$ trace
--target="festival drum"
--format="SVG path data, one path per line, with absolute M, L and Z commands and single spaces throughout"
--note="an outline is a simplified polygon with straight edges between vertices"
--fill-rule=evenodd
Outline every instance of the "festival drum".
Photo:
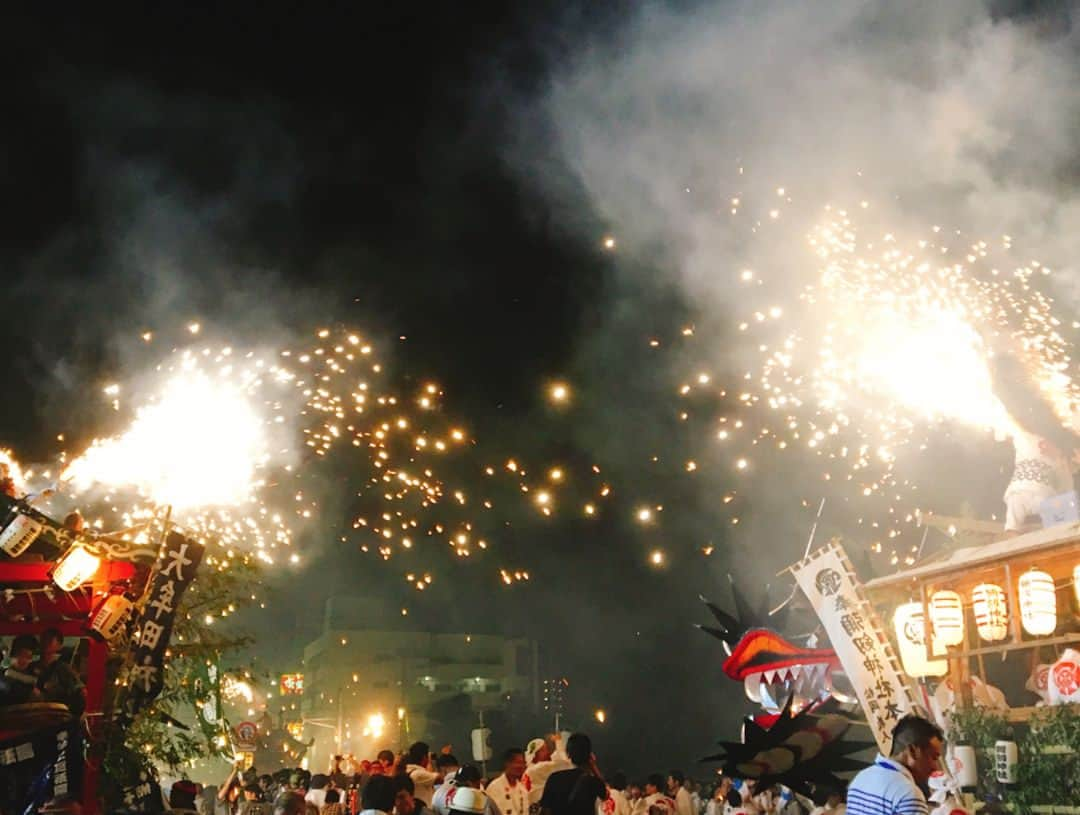
M 66 705 L 54 702 L 31 702 L 0 707 L 0 744 L 65 722 L 72 718 L 71 713 Z

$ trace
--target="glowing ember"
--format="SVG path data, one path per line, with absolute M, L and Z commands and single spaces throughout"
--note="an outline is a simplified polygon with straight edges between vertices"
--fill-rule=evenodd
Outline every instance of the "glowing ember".
M 568 385 L 560 382 L 552 384 L 548 390 L 549 399 L 554 403 L 560 404 L 568 401 L 570 397 L 570 390 Z

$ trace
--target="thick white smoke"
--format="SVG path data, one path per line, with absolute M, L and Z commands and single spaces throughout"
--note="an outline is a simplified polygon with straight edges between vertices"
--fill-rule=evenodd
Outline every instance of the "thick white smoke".
M 1080 188 L 1072 183 L 1078 158 L 1074 126 L 1080 115 L 1080 60 L 1067 13 L 1019 18 L 996 16 L 982 0 L 900 3 L 842 0 L 825 4 L 754 0 L 750 2 L 709 3 L 687 13 L 652 3 L 618 29 L 598 34 L 557 72 L 545 104 L 563 157 L 584 183 L 595 207 L 618 231 L 621 247 L 657 240 L 680 247 L 680 273 L 694 293 L 728 297 L 730 277 L 715 274 L 726 259 L 725 199 L 733 193 L 783 188 L 798 201 L 816 208 L 827 201 L 849 206 L 869 198 L 881 222 L 922 228 L 938 223 L 980 239 L 1011 235 L 1018 250 L 1059 269 L 1072 264 L 1080 237 Z
M 1075 123 L 1080 120 L 1080 56 L 1068 6 L 1025 3 L 1021 14 L 981 0 L 938 2 L 736 0 L 718 3 L 650 3 L 601 27 L 570 27 L 538 112 L 524 120 L 523 171 L 561 202 L 583 189 L 590 206 L 617 239 L 619 286 L 607 292 L 609 324 L 627 310 L 651 317 L 648 307 L 628 308 L 613 295 L 632 300 L 643 286 L 637 275 L 669 274 L 696 319 L 702 343 L 689 353 L 707 354 L 717 373 L 739 375 L 760 358 L 758 340 L 736 330 L 737 322 L 783 298 L 790 304 L 821 267 L 805 240 L 827 203 L 855 211 L 861 241 L 896 232 L 906 248 L 937 224 L 962 247 L 981 238 L 1007 250 L 1002 263 L 1022 266 L 1035 258 L 1058 272 L 1051 280 L 1066 314 L 1080 306 L 1080 286 L 1072 281 L 1080 244 L 1080 193 Z M 814 461 L 785 460 L 786 484 L 775 483 L 776 470 L 763 469 L 760 490 L 743 481 L 756 517 L 738 528 L 747 539 L 787 540 L 805 522 L 790 512 L 798 497 L 818 506 L 820 475 Z M 1008 473 L 995 482 L 992 472 L 986 485 L 972 486 L 961 496 L 996 507 Z M 587 223 L 588 238 L 600 247 L 603 235 L 579 205 L 566 220 Z M 739 282 L 744 263 L 762 272 L 769 285 L 758 288 Z M 703 474 L 699 482 L 704 495 L 718 495 L 720 485 Z M 782 544 L 776 558 L 789 561 L 801 547 Z M 784 316 L 785 330 L 814 328 Z M 605 347 L 604 359 L 625 351 Z

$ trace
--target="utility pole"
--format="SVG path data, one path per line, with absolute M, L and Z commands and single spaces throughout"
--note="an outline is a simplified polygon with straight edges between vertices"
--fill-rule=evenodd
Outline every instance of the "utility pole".
M 486 762 L 486 758 L 481 758 L 482 770 L 482 774 L 483 778 L 487 779 Z M 483 711 L 482 708 L 478 711 L 479 719 L 479 724 L 481 731 L 484 729 Z M 486 756 L 486 749 L 480 753 L 482 756 Z
M 340 685 L 337 690 L 338 696 L 337 726 L 336 731 L 336 737 L 337 747 L 336 754 L 341 755 L 343 751 L 344 717 L 343 708 L 343 699 L 344 685 Z

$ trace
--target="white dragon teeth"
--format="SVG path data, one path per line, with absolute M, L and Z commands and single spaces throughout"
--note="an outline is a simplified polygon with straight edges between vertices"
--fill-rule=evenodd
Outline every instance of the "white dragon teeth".
M 752 675 L 758 677 L 758 684 L 771 685 L 781 685 L 787 682 L 793 683 L 796 689 L 810 691 L 825 680 L 829 667 L 823 663 L 812 663 L 810 664 L 797 664 L 786 668 L 765 670 Z

